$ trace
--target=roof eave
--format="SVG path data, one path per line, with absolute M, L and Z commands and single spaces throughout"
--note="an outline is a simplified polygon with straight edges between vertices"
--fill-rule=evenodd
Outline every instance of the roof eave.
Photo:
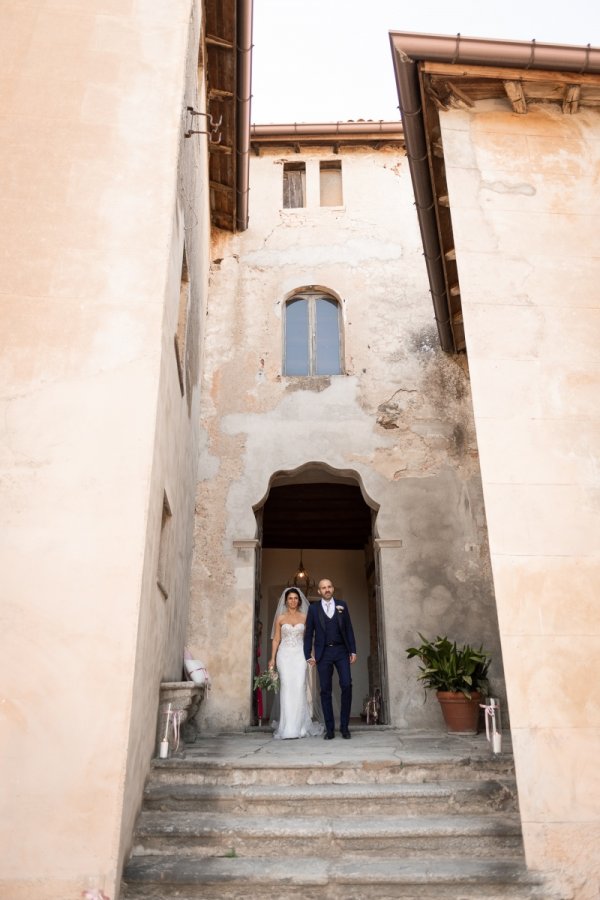
M 249 167 L 252 49 L 252 0 L 206 0 L 205 7 L 204 52 L 207 80 L 207 111 L 210 115 L 211 133 L 208 143 L 211 221 L 214 226 L 232 231 L 244 231 L 248 224 Z
M 290 147 L 297 151 L 303 146 L 331 146 L 335 153 L 342 146 L 370 145 L 379 146 L 386 144 L 404 144 L 404 136 L 401 122 L 367 121 L 361 121 L 321 123 L 255 124 L 251 126 L 251 145 L 256 152 L 265 147 Z
M 453 353 L 466 348 L 449 207 L 442 210 L 433 177 L 434 162 L 427 116 L 438 116 L 424 92 L 421 69 L 424 62 L 438 62 L 463 65 L 500 66 L 516 69 L 537 69 L 584 74 L 600 74 L 600 50 L 587 47 L 480 39 L 400 32 L 389 32 L 406 147 L 440 343 L 443 350 Z M 440 172 L 439 159 L 436 170 Z

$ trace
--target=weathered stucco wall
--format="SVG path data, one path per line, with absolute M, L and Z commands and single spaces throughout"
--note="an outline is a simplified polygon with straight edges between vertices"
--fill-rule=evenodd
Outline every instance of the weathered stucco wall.
M 598 233 L 600 213 L 600 114 L 589 110 L 564 116 L 559 107 L 530 107 L 526 116 L 513 115 L 502 104 L 486 103 L 469 113 L 456 111 L 442 115 L 443 138 L 462 297 L 493 568 L 516 759 L 520 804 L 528 864 L 571 877 L 578 900 L 597 897 L 600 874 L 600 784 L 597 761 L 600 751 L 600 619 L 598 608 L 600 510 L 598 465 L 600 428 L 598 415 L 600 323 Z
M 206 196 L 198 195 L 189 173 L 203 170 L 204 161 L 186 146 L 178 174 L 188 46 L 198 45 L 199 21 L 190 26 L 191 2 L 51 1 L 43 4 L 7 2 L 2 9 L 0 112 L 4 208 L 0 223 L 3 269 L 0 305 L 4 345 L 2 357 L 1 511 L 3 592 L 1 637 L 3 666 L 2 735 L 1 896 L 15 900 L 78 900 L 84 887 L 101 887 L 115 900 L 119 873 L 153 747 L 159 681 L 180 676 L 188 593 L 197 416 L 181 395 L 173 346 L 177 322 L 186 208 L 183 197 L 197 204 L 188 256 L 197 323 L 206 279 Z M 166 602 L 156 584 L 164 490 L 172 510 L 169 555 L 177 555 Z M 197 50 L 188 55 L 187 91 L 196 89 Z
M 252 508 L 265 498 L 274 472 L 293 471 L 311 461 L 354 476 L 378 510 L 376 535 L 380 543 L 390 702 L 393 723 L 402 727 L 442 723 L 435 699 L 424 705 L 415 662 L 406 661 L 404 649 L 414 643 L 418 629 L 431 636 L 440 632 L 485 645 L 493 653 L 495 686 L 502 694 L 501 665 L 487 548 L 482 495 L 465 359 L 445 356 L 438 347 L 407 166 L 402 150 L 342 149 L 338 157 L 325 148 L 288 155 L 270 150 L 251 160 L 252 213 L 249 231 L 235 238 L 215 234 L 203 373 L 202 419 L 205 441 L 198 488 L 195 553 L 188 642 L 212 673 L 213 689 L 201 712 L 206 729 L 241 728 L 250 722 L 256 521 Z M 289 292 L 311 284 L 330 289 L 342 300 L 346 373 L 336 377 L 298 378 L 282 376 L 282 308 Z M 282 210 L 283 159 L 306 162 L 307 208 Z M 318 207 L 318 160 L 342 161 L 344 207 Z

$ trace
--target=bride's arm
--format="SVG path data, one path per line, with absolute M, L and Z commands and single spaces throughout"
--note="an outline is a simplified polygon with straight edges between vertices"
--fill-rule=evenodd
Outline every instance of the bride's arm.
M 310 606 L 305 621 L 304 648 L 304 655 L 309 665 L 312 666 L 316 664 L 314 656 L 313 645 L 313 637 L 315 629 L 313 607 Z
M 271 657 L 268 664 L 268 668 L 271 669 L 275 667 L 275 662 L 277 651 L 281 638 L 281 621 L 283 617 L 281 616 L 277 621 L 274 636 L 272 642 L 272 648 Z

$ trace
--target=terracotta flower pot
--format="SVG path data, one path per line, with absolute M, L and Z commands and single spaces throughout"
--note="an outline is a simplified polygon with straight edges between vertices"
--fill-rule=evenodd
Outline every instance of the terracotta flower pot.
M 483 696 L 478 692 L 473 692 L 470 700 L 460 692 L 448 692 L 438 691 L 437 696 L 449 732 L 458 733 L 477 734 L 480 712 L 480 704 Z

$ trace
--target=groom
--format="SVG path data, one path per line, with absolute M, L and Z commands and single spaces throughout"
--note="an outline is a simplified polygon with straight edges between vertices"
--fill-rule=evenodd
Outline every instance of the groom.
M 340 731 L 344 739 L 350 739 L 349 723 L 352 695 L 352 683 L 350 671 L 350 665 L 356 661 L 356 645 L 348 608 L 344 601 L 334 599 L 334 587 L 330 579 L 322 579 L 318 586 L 318 592 L 321 598 L 320 602 L 311 603 L 305 623 L 304 654 L 310 666 L 317 666 L 321 689 L 321 698 L 326 730 L 323 738 L 327 740 L 335 738 L 335 726 L 332 703 L 332 680 L 334 665 L 337 670 L 341 691 Z

